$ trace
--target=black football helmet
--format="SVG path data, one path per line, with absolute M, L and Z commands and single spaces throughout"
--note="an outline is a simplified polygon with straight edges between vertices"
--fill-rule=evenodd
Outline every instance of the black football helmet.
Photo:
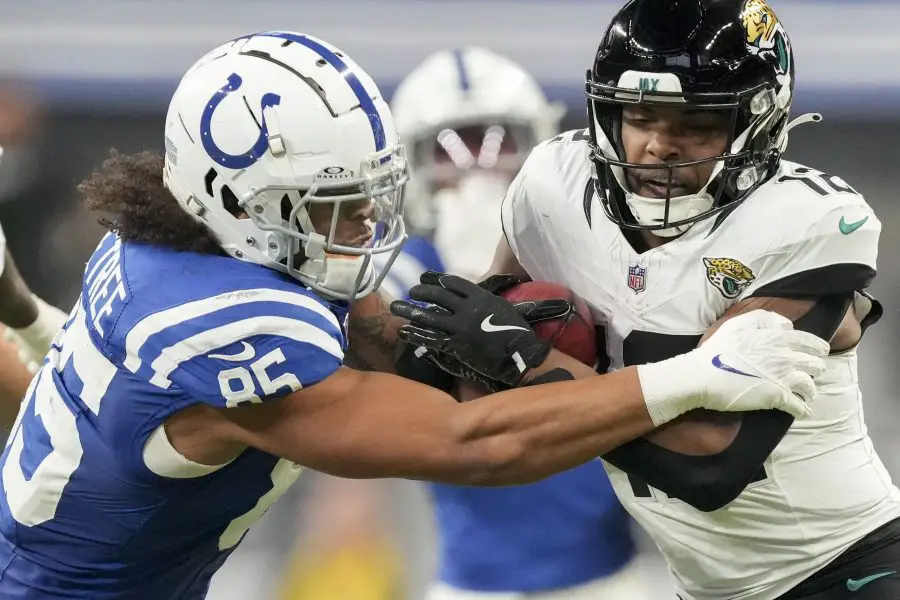
M 587 72 L 586 83 L 591 153 L 597 192 L 607 216 L 623 228 L 649 230 L 661 236 L 673 236 L 685 231 L 690 224 L 717 214 L 745 199 L 753 190 L 774 174 L 786 145 L 788 129 L 802 121 L 819 120 L 821 115 L 807 115 L 788 125 L 794 82 L 794 61 L 790 42 L 782 25 L 765 0 L 631 0 L 615 15 L 598 49 L 592 69 Z M 700 110 L 727 111 L 731 125 L 730 137 L 724 154 L 697 161 L 650 165 L 626 162 L 621 133 L 623 106 L 639 104 L 671 105 L 675 103 Z M 715 162 L 709 181 L 698 193 L 672 197 L 673 172 L 679 167 Z M 668 181 L 666 198 L 646 198 L 630 191 L 625 174 L 628 169 L 658 168 L 662 170 L 660 181 Z

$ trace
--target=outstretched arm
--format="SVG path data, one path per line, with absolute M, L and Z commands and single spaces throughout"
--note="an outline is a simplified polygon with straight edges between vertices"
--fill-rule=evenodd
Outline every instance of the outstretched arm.
M 644 404 L 636 369 L 629 369 L 612 375 L 518 389 L 489 396 L 475 402 L 460 404 L 439 390 L 386 374 L 342 370 L 316 386 L 272 403 L 219 411 L 218 428 L 229 438 L 333 475 L 358 478 L 394 477 L 430 480 L 463 485 L 506 485 L 528 483 L 581 464 L 616 446 L 650 431 L 654 427 Z
M 44 355 L 49 349 L 51 339 L 60 325 L 65 321 L 65 314 L 34 296 L 17 269 L 9 250 L 5 247 L 3 233 L 0 229 L 0 248 L 4 255 L 0 259 L 0 428 L 3 432 L 0 437 L 4 437 L 13 423 L 32 376 L 32 372 L 36 371 Z
M 507 485 L 528 483 L 590 460 L 642 435 L 698 405 L 729 411 L 803 405 L 794 398 L 795 393 L 807 399 L 814 391 L 809 376 L 821 372 L 823 348 L 796 332 L 786 331 L 777 320 L 760 318 L 759 311 L 720 333 L 700 350 L 652 365 L 626 368 L 604 376 L 582 373 L 586 378 L 524 387 L 489 395 L 475 402 L 459 404 L 439 390 L 388 374 L 365 373 L 342 367 L 323 380 L 278 399 L 224 408 L 206 406 L 178 415 L 165 425 L 168 439 L 181 454 L 192 461 L 218 465 L 222 457 L 208 454 L 209 448 L 223 448 L 233 452 L 250 446 L 324 472 L 349 478 L 400 477 L 470 485 Z M 711 366 L 710 356 L 725 352 L 739 368 L 761 373 L 757 377 L 728 373 Z M 687 371 L 692 377 L 681 376 L 674 389 L 661 394 L 660 382 Z M 800 383 L 796 376 L 801 371 L 808 375 Z
M 33 372 L 49 349 L 51 341 L 67 318 L 66 313 L 47 303 L 32 293 L 29 287 L 17 269 L 12 256 L 7 248 L 3 248 L 4 257 L 0 261 L 0 322 L 7 327 L 4 338 L 18 346 L 29 367 Z M 5 239 L 0 229 L 0 247 L 4 246 Z
M 0 265 L 0 318 L 0 322 L 15 329 L 22 329 L 34 323 L 38 317 L 38 306 L 28 286 L 20 274 L 8 249 L 4 249 L 4 257 Z

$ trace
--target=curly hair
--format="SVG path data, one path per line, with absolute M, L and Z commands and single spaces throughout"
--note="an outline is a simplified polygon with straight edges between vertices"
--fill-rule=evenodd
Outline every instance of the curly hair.
M 163 182 L 164 158 L 159 154 L 148 150 L 128 155 L 111 148 L 109 156 L 100 167 L 78 185 L 77 189 L 82 194 L 89 209 L 98 214 L 99 223 L 125 240 L 162 246 L 173 250 L 212 254 L 221 252 L 219 242 L 208 228 L 197 222 L 180 207 Z

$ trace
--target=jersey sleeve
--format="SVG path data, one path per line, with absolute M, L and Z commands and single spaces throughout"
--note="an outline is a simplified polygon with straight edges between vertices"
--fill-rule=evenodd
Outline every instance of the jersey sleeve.
M 144 338 L 143 349 L 136 354 L 142 367 L 138 372 L 148 377 L 151 384 L 163 389 L 175 386 L 196 401 L 219 407 L 233 407 L 248 403 L 260 403 L 318 383 L 337 371 L 342 364 L 345 340 L 343 331 L 334 314 L 322 303 L 310 295 L 293 291 L 256 289 L 256 297 L 250 300 L 237 296 L 233 299 L 218 297 L 200 300 L 169 310 L 165 316 L 153 315 L 144 321 L 156 319 L 156 325 L 148 328 L 160 330 L 148 336 L 146 325 L 134 346 Z M 184 320 L 171 323 L 179 318 L 179 310 Z
M 774 297 L 797 298 L 829 295 L 861 290 L 869 286 L 875 275 L 881 223 L 870 207 L 858 196 L 845 195 L 848 200 L 830 206 L 813 208 L 797 220 L 804 225 L 778 228 L 782 233 L 762 248 L 748 264 L 752 280 L 742 291 L 738 299 L 753 297 Z

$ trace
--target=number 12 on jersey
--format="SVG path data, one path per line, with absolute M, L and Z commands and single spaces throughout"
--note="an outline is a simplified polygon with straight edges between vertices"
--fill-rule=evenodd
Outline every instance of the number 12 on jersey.
M 702 336 L 694 334 L 684 335 L 666 334 L 636 330 L 630 332 L 616 349 L 607 347 L 607 334 L 604 325 L 596 325 L 596 337 L 598 348 L 598 372 L 604 372 L 611 366 L 630 366 L 662 361 L 693 350 L 698 344 Z M 651 487 L 640 478 L 629 473 L 625 473 L 635 499 L 645 499 L 651 501 L 659 501 L 663 498 L 668 498 L 664 493 Z M 765 468 L 761 467 L 758 473 L 750 483 L 757 483 L 768 478 Z

